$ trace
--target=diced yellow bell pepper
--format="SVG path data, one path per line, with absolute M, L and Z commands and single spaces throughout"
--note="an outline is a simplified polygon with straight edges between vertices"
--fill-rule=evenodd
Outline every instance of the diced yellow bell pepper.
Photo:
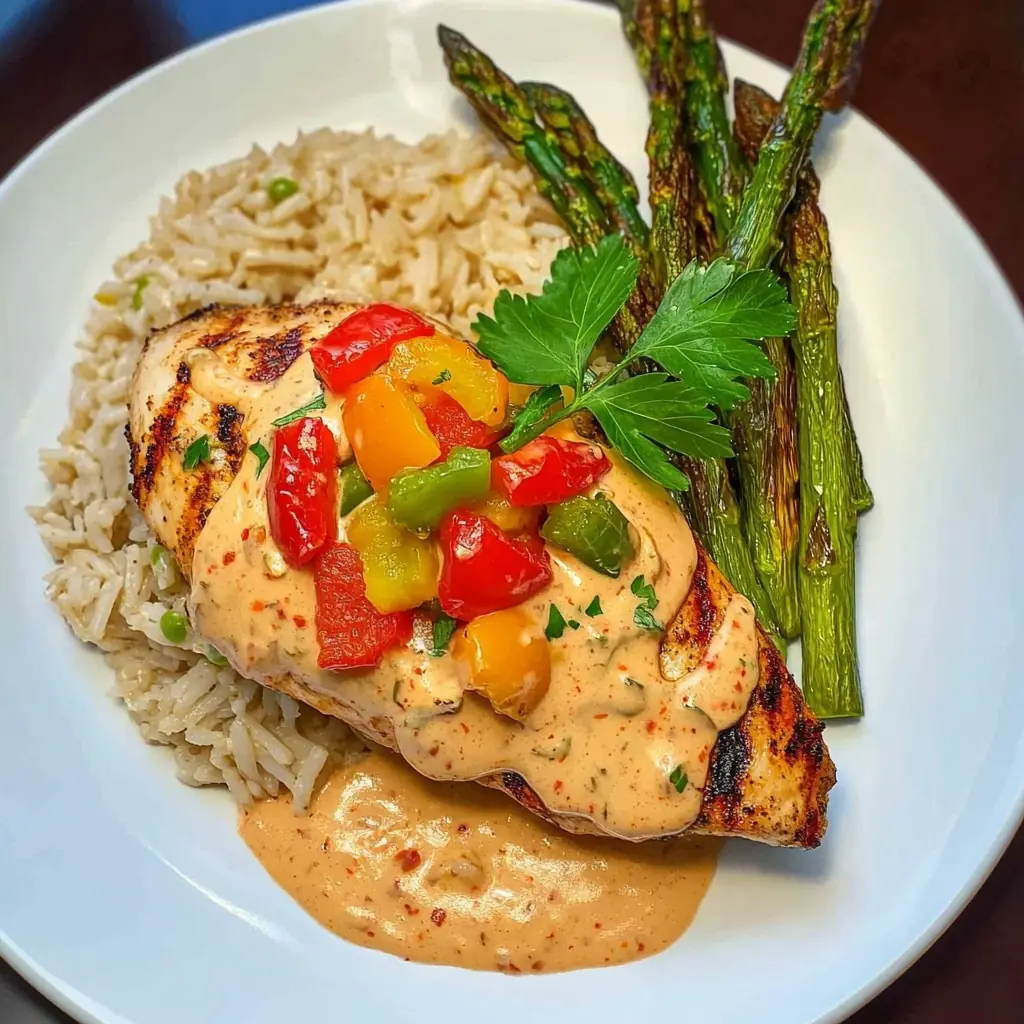
M 551 671 L 549 645 L 538 625 L 526 612 L 518 607 L 479 616 L 458 633 L 453 649 L 453 656 L 467 665 L 470 681 L 469 686 L 486 697 L 497 712 L 522 721 L 535 709 L 549 688 Z
M 419 389 L 435 388 L 445 393 L 460 404 L 471 418 L 493 427 L 504 423 L 508 404 L 509 384 L 506 378 L 468 343 L 439 334 L 428 337 L 417 338 L 399 343 L 393 350 L 389 361 L 390 373 Z
M 384 493 L 390 480 L 403 469 L 425 467 L 440 457 L 440 449 L 409 389 L 399 381 L 392 380 L 388 375 L 374 373 L 347 389 L 342 414 L 343 426 L 360 469 L 375 491 Z
M 435 541 L 420 538 L 395 524 L 385 504 L 378 497 L 364 503 L 351 514 L 347 524 L 347 540 L 359 553 L 362 560 L 367 599 L 382 614 L 418 607 L 436 596 L 439 570 L 439 559 Z
M 505 498 L 495 492 L 490 492 L 484 499 L 470 506 L 471 511 L 490 520 L 505 532 L 514 533 L 532 529 L 537 525 L 544 506 L 522 507 L 514 506 Z

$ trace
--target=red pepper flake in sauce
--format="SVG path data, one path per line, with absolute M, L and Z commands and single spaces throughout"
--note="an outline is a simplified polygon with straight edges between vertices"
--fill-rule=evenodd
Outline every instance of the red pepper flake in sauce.
M 470 731 L 470 727 L 464 722 L 460 722 L 460 727 L 465 734 L 468 734 Z
M 442 908 L 435 908 L 431 913 L 431 920 L 435 925 L 439 927 L 443 925 L 446 919 L 446 911 Z
M 259 600 L 255 600 L 252 602 L 251 609 L 252 611 L 257 613 L 263 611 L 265 606 L 263 601 Z
M 301 629 L 305 629 L 307 626 L 307 621 L 305 617 L 301 615 L 295 615 L 292 620 L 296 628 Z
M 410 916 L 416 916 L 420 914 L 420 909 L 412 907 L 409 903 L 405 903 L 404 908 Z
M 468 830 L 468 825 L 464 823 L 460 823 L 457 827 L 457 832 L 464 835 Z
M 428 752 L 430 756 L 437 756 L 439 749 L 439 745 L 435 745 L 429 749 Z
M 657 722 L 654 720 L 648 720 L 645 727 L 648 733 L 653 733 L 657 728 Z
M 326 837 L 323 841 L 321 845 L 321 851 L 325 853 L 329 852 L 331 849 L 331 841 L 330 837 Z
M 222 562 L 224 566 L 228 566 L 234 562 L 236 558 L 236 554 L 234 550 L 230 550 L 225 552 L 222 558 Z
M 283 608 L 279 607 L 277 609 L 277 615 L 279 619 L 283 621 L 287 619 L 287 615 Z
M 266 527 L 258 526 L 253 533 L 254 538 L 258 544 L 262 544 L 266 541 L 267 535 Z
M 737 630 L 741 628 L 740 622 L 736 619 L 733 619 L 731 623 L 731 628 Z
M 608 718 L 608 713 L 600 713 L 593 716 L 596 720 L 604 719 Z
M 244 542 L 248 540 L 250 535 L 250 529 L 247 527 L 242 530 L 241 536 L 241 540 Z
M 706 663 L 706 667 L 709 671 L 713 671 L 716 667 L 717 663 L 716 659 L 709 659 Z
M 418 850 L 414 848 L 399 850 L 394 859 L 398 861 L 403 872 L 411 871 L 420 865 L 422 858 Z
M 558 793 L 562 791 L 563 785 L 563 781 L 559 779 L 555 781 L 553 786 L 554 792 Z
M 542 971 L 544 966 L 543 961 L 536 961 L 531 964 L 531 970 L 536 971 Z
M 643 952 L 645 948 L 645 944 L 642 942 L 637 941 L 637 946 L 638 952 Z

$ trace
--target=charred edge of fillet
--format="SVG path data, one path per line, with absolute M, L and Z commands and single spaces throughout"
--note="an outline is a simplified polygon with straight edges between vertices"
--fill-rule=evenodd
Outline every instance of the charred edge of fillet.
M 137 442 L 129 436 L 129 443 L 132 454 L 132 478 L 131 492 L 135 500 L 142 507 L 153 485 L 162 460 L 171 449 L 177 432 L 177 419 L 189 391 L 190 374 L 188 366 L 183 362 L 178 365 L 175 383 L 159 412 L 153 419 L 148 440 L 144 437 Z M 145 453 L 142 466 L 139 466 L 140 445 L 144 445 Z
M 251 352 L 252 365 L 247 375 L 248 380 L 261 383 L 270 383 L 280 378 L 304 351 L 304 332 L 302 327 L 295 327 L 281 334 L 258 340 Z
M 697 667 L 701 663 L 714 635 L 724 620 L 727 602 L 716 600 L 711 585 L 707 556 L 703 549 L 698 547 L 696 564 L 688 593 L 663 642 L 671 644 L 684 652 L 678 667 L 678 675 L 673 673 L 674 678 L 680 678 Z
M 526 781 L 518 773 L 506 771 L 501 774 L 502 787 L 510 796 L 528 810 L 550 821 L 552 817 L 548 808 Z
M 188 493 L 182 514 L 178 522 L 176 533 L 177 542 L 176 551 L 181 566 L 191 566 L 195 544 L 205 524 L 214 503 L 211 499 L 213 488 L 213 474 L 208 466 L 202 465 L 189 475 Z
M 217 439 L 227 458 L 232 477 L 237 474 L 246 450 L 245 438 L 241 429 L 243 417 L 236 407 L 228 404 L 222 404 L 216 407 L 217 423 Z
M 720 798 L 729 800 L 738 799 L 740 792 L 740 782 L 748 772 L 750 761 L 750 750 L 747 738 L 739 724 L 721 732 L 714 745 L 707 779 L 703 795 L 703 805 Z M 707 816 L 702 810 L 702 820 Z

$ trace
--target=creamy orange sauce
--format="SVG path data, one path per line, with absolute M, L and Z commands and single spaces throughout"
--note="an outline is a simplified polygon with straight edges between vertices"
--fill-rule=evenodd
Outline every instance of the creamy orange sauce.
M 671 621 L 689 591 L 696 560 L 695 543 L 681 512 L 665 491 L 647 483 L 619 460 L 595 488 L 613 500 L 632 525 L 637 555 L 616 580 L 596 572 L 558 548 L 548 546 L 555 576 L 550 587 L 523 605 L 542 633 L 551 603 L 581 626 L 552 641 L 552 678 L 548 692 L 524 724 L 500 715 L 482 698 L 466 690 L 463 668 L 450 656 L 430 657 L 425 637 L 387 655 L 377 670 L 338 673 L 319 670 L 314 583 L 310 570 L 287 570 L 269 535 L 265 493 L 267 472 L 257 479 L 255 458 L 247 456 L 231 487 L 211 513 L 194 551 L 190 605 L 193 624 L 247 677 L 266 682 L 287 673 L 313 691 L 333 697 L 344 707 L 346 720 L 366 736 L 397 748 L 418 771 L 436 780 L 474 780 L 502 770 L 516 770 L 563 822 L 634 841 L 673 833 L 689 827 L 698 815 L 716 735 L 740 719 L 757 680 L 757 636 L 752 607 L 743 596 L 735 595 L 702 665 L 677 681 L 665 680 L 659 666 L 659 635 L 646 632 L 633 621 L 638 599 L 629 586 L 637 575 L 655 587 L 659 603 L 653 614 L 663 623 Z M 272 422 L 320 394 L 308 354 L 300 356 L 276 383 L 256 385 L 226 373 L 214 351 L 190 357 L 193 387 L 212 401 L 231 401 L 241 410 L 248 443 L 261 439 L 271 448 Z M 329 397 L 322 415 L 338 439 L 340 460 L 352 452 L 341 427 L 339 399 Z M 584 611 L 597 596 L 603 613 L 589 618 Z
M 637 846 L 612 839 L 572 836 L 543 822 L 500 795 L 483 787 L 426 781 L 392 755 L 376 751 L 355 766 L 335 770 L 314 798 L 309 816 L 297 818 L 288 799 L 263 800 L 240 815 L 240 834 L 274 880 L 324 926 L 347 940 L 417 961 L 515 973 L 550 972 L 620 963 L 659 952 L 679 937 L 691 922 L 713 877 L 720 840 L 692 837 Z

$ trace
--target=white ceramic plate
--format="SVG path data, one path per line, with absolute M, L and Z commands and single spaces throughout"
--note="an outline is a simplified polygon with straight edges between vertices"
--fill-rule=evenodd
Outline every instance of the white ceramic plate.
M 467 118 L 467 110 L 447 82 L 433 32 L 441 19 L 465 31 L 517 77 L 555 80 L 579 96 L 608 142 L 643 177 L 644 96 L 612 11 L 555 0 L 355 1 L 272 22 L 191 51 L 121 88 L 50 139 L 0 187 L 0 295 L 3 545 L 0 549 L 0 952 L 48 995 L 83 1020 L 142 1023 L 370 1019 L 430 1024 L 476 1005 L 491 1022 L 675 1019 L 797 1024 L 840 1019 L 894 977 L 935 939 L 984 878 L 1020 820 L 1024 793 L 1024 696 L 1020 665 L 1024 437 L 1017 412 L 1024 389 L 1024 324 L 1009 291 L 976 236 L 925 175 L 889 140 L 862 118 L 849 115 L 828 129 L 817 156 L 837 259 L 844 369 L 877 507 L 862 523 L 858 615 L 867 718 L 826 732 L 839 772 L 825 845 L 818 852 L 777 851 L 735 841 L 692 929 L 665 954 L 620 968 L 521 979 L 415 965 L 346 944 L 321 929 L 271 883 L 235 834 L 235 812 L 225 792 L 197 792 L 177 784 L 166 753 L 146 747 L 105 689 L 107 677 L 99 658 L 78 645 L 42 595 L 47 558 L 21 506 L 44 497 L 35 449 L 52 442 L 64 418 L 73 344 L 92 292 L 114 257 L 146 235 L 146 216 L 182 173 L 294 135 L 296 128 L 373 126 L 411 138 Z M 727 48 L 731 71 L 778 91 L 784 72 L 745 50 Z

